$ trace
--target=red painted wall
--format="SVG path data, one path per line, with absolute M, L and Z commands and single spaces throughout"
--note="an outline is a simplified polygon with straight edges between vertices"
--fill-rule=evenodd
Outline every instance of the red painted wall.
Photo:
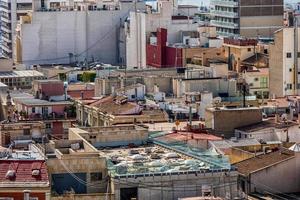
M 54 112 L 58 114 L 62 114 L 60 115 L 64 114 L 64 110 L 66 106 L 67 105 L 53 105 L 52 108 L 52 112 Z
M 14 199 L 15 200 L 23 200 L 24 198 L 24 193 L 22 192 L 7 192 L 3 193 L 0 193 L 0 197 L 10 197 Z M 45 194 L 46 193 L 32 193 L 31 192 L 30 197 L 38 197 L 39 200 L 44 200 L 46 199 Z M 25 188 L 24 189 L 25 191 Z
M 157 45 L 155 45 L 147 44 L 146 49 L 146 61 L 147 65 L 148 65 L 159 68 L 168 67 L 181 67 L 182 65 L 182 49 L 180 48 L 168 47 L 166 46 L 167 40 L 167 30 L 160 27 L 157 31 Z
M 62 135 L 64 133 L 63 126 L 63 122 L 53 122 L 52 125 L 52 133 L 54 136 L 57 135 Z
M 45 83 L 40 85 L 41 92 L 42 92 L 44 96 L 49 96 L 47 97 L 54 96 L 59 96 L 64 95 L 64 86 L 63 82 L 53 83 L 49 82 L 51 83 Z
M 73 99 L 80 99 L 81 97 L 81 92 L 83 92 L 83 99 L 89 99 L 93 97 L 94 97 L 94 90 L 75 90 L 77 91 L 71 90 L 73 91 L 67 91 L 67 94 Z

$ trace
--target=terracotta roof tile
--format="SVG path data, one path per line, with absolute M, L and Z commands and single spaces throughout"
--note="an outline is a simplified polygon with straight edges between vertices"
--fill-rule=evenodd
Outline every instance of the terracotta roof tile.
M 282 162 L 293 157 L 294 157 L 294 152 L 287 149 L 283 149 L 281 152 L 279 151 L 274 152 L 260 155 L 257 156 L 243 161 L 238 163 L 235 165 L 237 168 L 239 173 L 245 175 L 247 175 L 264 168 L 266 168 L 270 166 L 272 166 L 280 162 Z

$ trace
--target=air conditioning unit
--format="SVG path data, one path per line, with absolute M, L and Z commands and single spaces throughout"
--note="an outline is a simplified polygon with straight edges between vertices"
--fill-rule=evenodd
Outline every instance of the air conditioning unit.
M 33 170 L 32 171 L 32 176 L 39 176 L 40 174 L 40 170 L 36 169 L 35 169 Z
M 11 179 L 15 177 L 16 175 L 16 171 L 14 170 L 8 170 L 5 177 L 8 179 Z

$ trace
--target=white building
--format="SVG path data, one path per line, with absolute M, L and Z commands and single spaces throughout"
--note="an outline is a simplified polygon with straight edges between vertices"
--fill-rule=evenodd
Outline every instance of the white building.
M 2 45 L 1 43 L 2 54 L 3 56 L 8 58 L 12 58 L 13 46 L 13 42 L 15 34 L 15 30 L 17 22 L 20 18 L 20 16 L 26 15 L 27 12 L 32 10 L 32 0 L 1 0 L 0 2 L 1 16 L 0 18 L 1 22 L 1 37 Z
M 116 94 L 120 96 L 123 95 L 125 95 L 128 99 L 130 101 L 144 100 L 145 98 L 146 90 L 145 85 L 141 84 L 136 84 L 121 88 L 120 88 L 116 90 Z
M 157 12 L 154 12 L 149 9 L 147 11 L 135 12 L 130 12 L 130 22 L 125 25 L 126 35 L 126 62 L 127 68 L 146 68 L 146 45 L 149 38 L 152 32 L 156 32 L 158 28 L 163 28 L 167 29 L 168 33 L 168 44 L 175 44 L 181 40 L 181 31 L 196 31 L 199 24 L 193 23 L 193 20 L 186 16 L 176 15 L 178 11 L 177 1 L 158 0 L 157 5 Z
M 97 60 L 104 63 L 117 64 L 122 58 L 121 51 L 119 45 L 120 33 L 122 28 L 122 24 L 128 15 L 129 11 L 135 9 L 135 2 L 129 1 L 122 1 L 115 5 L 103 5 L 97 2 L 68 6 L 61 5 L 52 9 L 37 9 L 28 16 L 22 18 L 18 26 L 18 30 L 16 42 L 16 60 L 27 65 L 34 64 L 51 64 L 56 63 L 63 64 L 72 63 L 78 61 L 88 61 Z M 145 2 L 137 2 L 136 7 L 139 9 L 145 7 Z
M 298 28 L 296 32 L 293 27 L 287 27 L 275 32 L 274 37 L 275 40 L 273 44 L 270 45 L 270 55 L 269 60 L 270 72 L 270 95 L 273 96 L 281 97 L 289 95 L 300 95 L 299 84 L 300 79 L 299 75 L 300 65 L 299 66 L 300 48 L 298 44 L 300 40 L 300 28 Z

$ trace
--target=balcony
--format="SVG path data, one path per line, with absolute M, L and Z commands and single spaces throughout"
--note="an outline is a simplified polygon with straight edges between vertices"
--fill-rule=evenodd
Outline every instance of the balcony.
M 237 18 L 239 17 L 238 13 L 232 12 L 223 11 L 217 10 L 212 10 L 211 13 L 212 15 L 221 17 L 230 18 Z
M 224 37 L 240 37 L 240 35 L 232 33 L 225 32 L 219 31 L 217 31 L 217 34 Z
M 238 2 L 226 0 L 212 0 L 211 3 L 213 5 L 225 7 L 238 7 Z
M 11 33 L 11 31 L 12 33 L 11 28 L 4 24 L 1 24 L 1 30 L 5 33 Z
M 2 41 L 9 43 L 13 42 L 12 41 L 11 36 L 7 34 L 2 34 L 2 38 L 1 36 Z
M 42 121 L 40 120 L 44 121 L 67 120 L 75 120 L 76 118 L 76 114 L 72 113 L 59 114 L 52 112 L 54 113 L 47 114 L 33 113 L 30 115 L 25 114 L 27 113 L 23 113 L 21 114 L 21 118 L 22 122 L 24 120 Z
M 2 43 L 1 46 L 3 51 L 7 52 L 7 54 L 11 54 L 12 52 L 12 51 L 11 47 L 10 47 L 4 43 Z
M 239 24 L 231 22 L 227 22 L 215 20 L 212 20 L 211 23 L 212 26 L 220 27 L 224 28 L 233 29 L 237 29 L 239 28 Z
M 2 13 L 1 17 L 1 21 L 8 23 L 11 23 L 11 21 L 10 17 L 3 13 Z
M 32 6 L 21 6 L 17 8 L 17 13 L 27 13 L 27 12 L 32 10 Z
M 11 8 L 7 3 L 0 1 L 0 7 L 1 11 L 5 11 L 10 12 Z

